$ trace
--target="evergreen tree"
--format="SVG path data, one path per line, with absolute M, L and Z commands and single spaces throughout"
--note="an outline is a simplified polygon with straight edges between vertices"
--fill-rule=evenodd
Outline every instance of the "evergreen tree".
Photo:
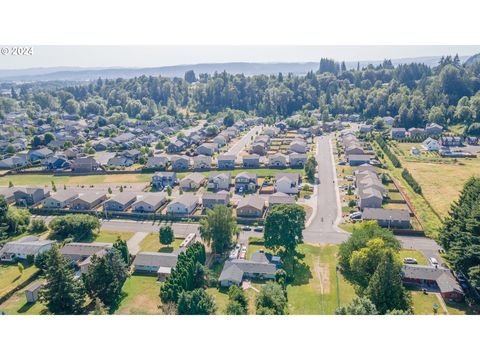
M 232 243 L 234 234 L 237 226 L 235 217 L 232 214 L 232 210 L 222 205 L 217 205 L 212 209 L 207 211 L 207 217 L 200 220 L 200 233 L 203 240 L 212 245 L 212 249 L 214 253 L 221 254 L 228 250 Z
M 346 305 L 337 308 L 336 313 L 338 315 L 377 315 L 378 313 L 374 304 L 366 297 L 357 297 L 352 300 L 352 302 Z
M 172 227 L 167 225 L 168 226 L 162 226 L 159 230 L 159 240 L 161 244 L 166 245 L 170 245 L 174 240 L 174 233 Z
M 216 310 L 216 306 L 214 298 L 210 295 L 203 289 L 196 289 L 192 291 L 185 291 L 180 294 L 177 307 L 177 313 L 180 315 L 209 315 L 214 314 Z

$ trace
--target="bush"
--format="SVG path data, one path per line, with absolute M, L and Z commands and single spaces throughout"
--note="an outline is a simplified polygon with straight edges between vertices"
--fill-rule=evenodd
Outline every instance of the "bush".
M 63 240 L 70 237 L 77 241 L 85 240 L 92 237 L 95 230 L 100 229 L 100 223 L 98 219 L 92 215 L 76 214 L 61 216 L 55 218 L 50 222 L 49 227 L 52 232 L 52 238 L 57 238 Z
M 44 220 L 38 219 L 33 219 L 30 225 L 30 231 L 34 233 L 41 233 L 47 230 L 47 226 Z

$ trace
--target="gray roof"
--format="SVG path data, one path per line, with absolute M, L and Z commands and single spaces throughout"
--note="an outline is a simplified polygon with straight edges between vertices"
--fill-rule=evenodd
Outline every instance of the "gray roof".
M 436 281 L 439 288 L 442 293 L 455 291 L 458 292 L 463 293 L 462 289 L 450 271 L 450 270 L 438 267 L 417 265 L 404 265 L 402 269 L 402 275 L 404 278 L 415 279 L 419 279 L 432 281 Z
M 365 208 L 361 217 L 365 220 L 382 220 L 403 221 L 410 221 L 410 214 L 408 210 L 396 209 L 369 208 Z
M 102 198 L 106 196 L 106 194 L 102 192 L 86 192 L 88 193 L 80 194 L 79 196 L 76 200 L 80 200 L 88 203 L 92 203 L 96 201 L 101 198 Z
M 0 250 L 0 256 L 6 253 L 15 254 L 36 255 L 41 248 L 48 245 L 54 243 L 54 241 L 48 240 L 41 240 L 35 236 L 30 235 L 22 238 L 18 240 L 9 242 L 4 245 Z
M 70 242 L 60 249 L 60 254 L 67 256 L 83 256 L 87 257 L 100 252 L 104 250 L 112 247 L 114 245 L 111 243 L 96 242 L 90 243 Z
M 268 259 L 265 263 L 263 257 L 260 262 L 249 260 L 238 259 L 226 261 L 223 269 L 219 277 L 219 281 L 229 280 L 230 281 L 240 282 L 243 278 L 244 273 L 251 273 L 267 275 L 274 275 L 277 271 L 275 264 L 268 262 Z
M 63 202 L 70 199 L 74 198 L 78 196 L 78 194 L 72 191 L 62 191 L 51 195 L 48 199 L 51 199 L 56 201 Z
M 217 193 L 215 193 L 207 192 L 203 194 L 202 195 L 202 200 L 221 200 L 228 201 L 228 200 L 230 196 L 229 192 L 225 191 L 221 191 Z
M 164 267 L 174 268 L 176 264 L 178 259 L 178 253 L 170 253 L 148 252 L 141 252 L 137 254 L 133 263 L 134 266 L 141 266 Z
M 133 200 L 136 200 L 137 196 L 137 195 L 131 193 L 125 192 L 121 193 L 119 193 L 115 195 L 110 199 L 106 202 L 116 202 L 123 205 L 127 204 Z
M 259 210 L 263 210 L 263 209 L 265 205 L 265 201 L 263 198 L 256 196 L 250 195 L 248 196 L 242 197 L 238 204 L 237 209 L 247 206 L 250 206 Z
M 277 192 L 269 196 L 268 203 L 269 201 L 269 205 L 278 204 L 295 204 L 295 198 L 292 196 L 288 196 L 290 195 L 281 192 Z
M 170 206 L 176 203 L 180 203 L 186 205 L 184 206 L 188 207 L 198 202 L 198 196 L 188 193 L 182 195 L 176 199 L 172 201 L 169 205 Z
M 137 201 L 132 205 L 134 206 L 142 202 L 143 202 L 149 205 L 154 206 L 158 205 L 158 204 L 163 202 L 166 198 L 166 196 L 164 192 L 161 192 L 157 193 L 146 193 L 138 196 Z

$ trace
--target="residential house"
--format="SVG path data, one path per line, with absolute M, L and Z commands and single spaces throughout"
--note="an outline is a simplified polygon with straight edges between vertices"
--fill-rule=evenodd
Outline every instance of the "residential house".
M 368 125 L 364 124 L 359 126 L 359 133 L 364 134 L 372 132 L 374 128 L 372 125 Z
M 282 192 L 277 192 L 269 196 L 268 201 L 268 208 L 271 209 L 272 207 L 276 205 L 291 204 L 295 204 L 295 197 Z
M 221 205 L 228 206 L 229 204 L 230 199 L 230 195 L 228 191 L 223 190 L 216 193 L 207 192 L 203 194 L 202 195 L 202 204 L 203 208 L 207 209 L 211 209 L 215 206 L 217 205 Z
M 219 134 L 212 140 L 217 146 L 218 147 L 222 147 L 226 145 L 227 144 L 227 140 L 226 137 L 220 134 Z
M 189 169 L 190 164 L 190 160 L 188 157 L 184 156 L 172 156 L 171 161 L 173 171 L 185 171 Z
M 61 155 L 60 156 L 54 155 L 42 161 L 42 164 L 45 165 L 48 170 L 55 170 L 66 169 L 70 168 L 71 164 L 65 156 Z
M 414 138 L 423 137 L 425 134 L 425 130 L 421 128 L 413 128 L 415 127 L 408 129 L 408 131 L 409 137 Z
M 7 202 L 8 203 L 10 204 L 15 202 L 15 196 L 14 194 L 17 189 L 14 187 L 0 187 L 0 196 L 3 196 Z
M 281 153 L 276 153 L 272 155 L 271 154 L 268 158 L 269 166 L 271 168 L 285 168 L 287 165 L 287 160 L 288 160 L 287 156 Z
M 145 168 L 152 169 L 166 169 L 168 162 L 168 158 L 165 156 L 152 156 L 154 157 L 149 157 L 145 165 Z
M 116 156 L 114 157 L 109 159 L 107 163 L 107 166 L 111 168 L 123 168 L 131 166 L 135 163 L 133 159 L 122 156 Z
M 424 288 L 433 288 L 439 291 L 442 297 L 446 300 L 463 301 L 464 297 L 464 292 L 456 279 L 449 269 L 433 266 L 415 265 L 405 264 L 402 268 L 402 282 L 409 285 L 415 285 Z
M 287 194 L 296 194 L 299 192 L 300 176 L 298 173 L 276 173 L 275 176 L 275 191 Z
M 428 135 L 441 135 L 443 131 L 443 127 L 442 126 L 435 123 L 430 123 L 426 125 L 425 129 L 425 133 Z
M 265 143 L 257 142 L 255 143 L 253 143 L 250 149 L 250 153 L 252 154 L 256 154 L 262 156 L 266 154 L 267 152 L 267 147 Z
M 265 207 L 265 200 L 260 197 L 252 195 L 247 195 L 249 196 L 242 197 L 239 202 L 237 206 L 236 212 L 238 217 L 243 217 L 262 218 Z
M 242 159 L 243 161 L 243 167 L 248 168 L 259 168 L 260 164 L 260 156 L 256 154 L 252 154 L 248 155 L 244 155 Z
M 73 172 L 83 173 L 94 172 L 98 170 L 99 166 L 99 165 L 96 160 L 92 157 L 84 157 L 82 158 L 78 158 L 73 160 L 71 164 L 71 168 Z
M 170 153 L 179 153 L 185 149 L 186 148 L 186 144 L 182 141 L 181 140 L 177 140 L 169 143 L 167 147 L 167 152 Z
M 42 188 L 36 188 L 30 187 L 32 188 L 16 188 L 14 193 L 15 201 L 18 206 L 28 206 L 33 205 L 43 200 L 50 195 L 49 191 L 46 191 Z
M 163 281 L 167 279 L 171 272 L 175 267 L 177 263 L 179 254 L 186 249 L 182 248 L 171 253 L 151 252 L 139 252 L 136 256 L 133 262 L 134 271 L 137 272 L 153 273 L 157 275 L 159 281 Z
M 463 145 L 463 141 L 461 137 L 459 136 L 443 136 L 445 137 L 441 137 L 441 144 L 442 146 L 451 147 L 458 147 Z
M 232 285 L 240 285 L 244 279 L 259 279 L 263 280 L 270 279 L 274 279 L 277 271 L 277 265 L 269 261 L 265 254 L 256 257 L 254 253 L 251 260 L 237 259 L 226 261 L 219 277 L 220 286 L 224 287 L 228 287 Z
M 2 159 L 4 160 L 0 160 L 0 169 L 3 170 L 16 169 L 25 166 L 28 162 L 26 156 L 22 154 L 20 154 L 7 158 Z
M 211 168 L 212 158 L 211 156 L 202 155 L 198 155 L 198 156 L 193 157 L 193 169 L 196 170 L 208 170 Z
M 229 190 L 231 180 L 231 176 L 230 173 L 226 172 L 227 173 L 216 173 L 209 176 L 208 180 L 207 189 L 212 190 Z
M 60 253 L 65 257 L 71 261 L 75 266 L 79 268 L 81 274 L 87 273 L 93 256 L 101 257 L 105 255 L 112 249 L 113 245 L 112 243 L 94 242 L 91 243 L 77 242 L 66 243 L 60 250 Z
M 381 208 L 386 191 L 381 181 L 376 172 L 374 167 L 366 165 L 362 165 L 355 173 L 356 181 L 356 193 L 359 199 L 358 205 L 361 210 L 365 208 Z
M 235 164 L 236 156 L 234 155 L 227 155 L 223 154 L 218 156 L 218 169 L 228 170 L 232 170 L 235 168 Z
M 422 148 L 428 151 L 439 151 L 441 147 L 440 143 L 436 140 L 429 137 L 424 141 L 422 143 Z
M 18 259 L 24 260 L 31 256 L 35 257 L 40 254 L 46 251 L 50 250 L 55 241 L 47 240 L 41 240 L 36 236 L 30 235 L 21 238 L 18 240 L 7 242 L 0 250 L 0 261 L 15 261 Z
M 203 186 L 206 180 L 205 176 L 199 173 L 192 173 L 190 174 L 179 181 L 179 184 L 182 189 L 187 191 L 192 190 L 196 190 Z
M 43 207 L 46 208 L 57 209 L 61 209 L 69 207 L 73 200 L 78 197 L 78 194 L 74 192 L 70 191 L 61 191 L 63 192 L 58 192 L 43 200 Z
M 289 156 L 290 167 L 295 168 L 303 168 L 307 160 L 307 155 L 305 154 L 291 153 Z
M 479 145 L 479 139 L 478 137 L 470 136 L 468 138 L 467 136 L 467 141 L 468 145 L 476 146 Z
M 199 201 L 198 196 L 190 193 L 182 195 L 168 204 L 167 207 L 167 213 L 175 215 L 188 215 L 192 213 L 198 205 Z
M 391 127 L 394 125 L 395 119 L 393 117 L 389 116 L 384 116 L 386 117 L 383 117 L 384 124 Z
M 162 189 L 168 186 L 173 187 L 177 182 L 176 173 L 174 172 L 157 172 L 152 176 L 152 180 L 151 182 L 153 187 L 157 189 Z
M 136 201 L 132 204 L 132 212 L 149 213 L 153 213 L 157 211 L 167 200 L 165 193 L 161 192 L 162 193 L 146 193 L 138 196 Z
M 369 208 L 363 209 L 362 218 L 364 220 L 376 220 L 378 224 L 382 227 L 388 228 L 392 228 L 405 229 L 410 228 L 410 214 L 408 210 L 398 209 Z
M 81 194 L 72 201 L 70 208 L 74 210 L 92 210 L 103 202 L 107 199 L 107 195 L 102 192 L 95 192 L 91 191 L 86 193 Z
M 205 155 L 212 156 L 217 150 L 217 145 L 214 143 L 204 143 L 202 144 L 196 148 L 196 153 L 200 155 Z
M 295 140 L 290 143 L 289 148 L 288 148 L 290 152 L 305 154 L 308 150 L 308 147 L 305 141 Z
M 390 134 L 391 138 L 395 140 L 404 139 L 406 136 L 406 129 L 404 128 L 392 128 Z
M 345 149 L 345 154 L 346 156 L 353 155 L 364 155 L 365 153 L 363 147 L 358 144 L 349 144 Z
M 104 203 L 103 206 L 105 211 L 117 211 L 121 212 L 127 210 L 137 199 L 137 195 L 131 193 L 125 192 L 120 193 L 116 194 Z
M 237 174 L 234 181 L 235 185 L 235 191 L 238 192 L 248 192 L 255 191 L 257 187 L 258 183 L 257 182 L 257 175 L 252 173 L 244 172 Z
M 41 148 L 29 151 L 28 156 L 30 161 L 36 161 L 45 159 L 53 155 L 54 154 L 53 151 L 45 147 L 43 148 Z

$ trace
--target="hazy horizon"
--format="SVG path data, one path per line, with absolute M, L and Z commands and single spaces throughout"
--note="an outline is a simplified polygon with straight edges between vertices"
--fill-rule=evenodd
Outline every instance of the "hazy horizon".
M 259 46 L 194 46 L 33 46 L 34 55 L 30 56 L 0 56 L 0 70 L 14 70 L 38 68 L 66 67 L 81 68 L 141 68 L 204 64 L 216 64 L 237 62 L 242 63 L 298 63 L 317 62 L 323 57 L 332 58 L 336 60 L 349 62 L 356 61 L 362 62 L 389 59 L 403 59 L 449 55 L 470 56 L 480 52 L 480 45 L 454 45 L 412 46 L 406 45 L 394 46 Z

